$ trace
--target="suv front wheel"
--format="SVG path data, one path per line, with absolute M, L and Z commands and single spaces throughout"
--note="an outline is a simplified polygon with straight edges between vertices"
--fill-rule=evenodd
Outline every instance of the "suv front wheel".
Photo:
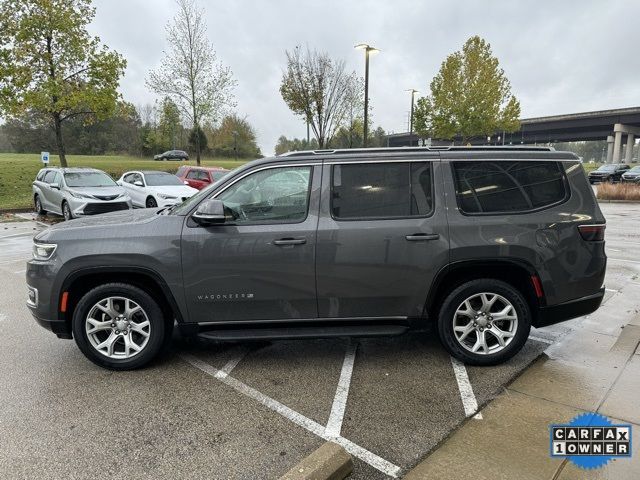
M 531 315 L 529 307 L 522 294 L 512 286 L 502 281 L 494 279 L 476 279 L 460 285 L 447 296 L 442 304 L 438 319 L 438 331 L 443 344 L 450 354 L 467 364 L 476 365 L 494 365 L 505 361 L 515 355 L 522 347 L 528 338 L 531 325 Z
M 165 341 L 167 330 L 161 309 L 151 296 L 144 291 L 131 285 L 120 283 L 111 283 L 94 288 L 83 296 L 75 309 L 73 316 L 73 335 L 78 346 L 85 356 L 97 365 L 116 370 L 127 370 L 142 367 L 158 355 Z

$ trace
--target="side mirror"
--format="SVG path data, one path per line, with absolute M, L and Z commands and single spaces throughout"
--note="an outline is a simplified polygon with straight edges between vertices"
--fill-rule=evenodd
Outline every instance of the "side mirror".
M 192 217 L 195 222 L 202 226 L 207 226 L 224 223 L 226 219 L 224 208 L 224 204 L 221 200 L 213 199 L 208 199 L 201 203 Z
M 134 184 L 135 186 L 142 187 L 144 186 L 143 182 L 138 180 L 139 181 L 135 181 Z
M 50 183 L 49 185 L 52 189 L 56 189 L 58 190 L 60 189 L 60 185 L 57 183 Z

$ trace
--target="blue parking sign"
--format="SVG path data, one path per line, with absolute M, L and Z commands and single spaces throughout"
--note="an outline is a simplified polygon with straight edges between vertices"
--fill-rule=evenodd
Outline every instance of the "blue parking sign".
M 41 159 L 42 163 L 46 165 L 47 164 L 49 163 L 49 152 L 41 152 Z

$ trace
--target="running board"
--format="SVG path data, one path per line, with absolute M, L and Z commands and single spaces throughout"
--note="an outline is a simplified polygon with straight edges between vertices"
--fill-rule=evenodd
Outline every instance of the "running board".
M 198 333 L 197 336 L 204 339 L 223 341 L 259 340 L 274 339 L 299 339 L 345 337 L 359 337 L 392 336 L 400 335 L 408 331 L 407 325 L 358 325 L 359 326 L 309 327 L 300 327 L 228 329 L 212 330 Z

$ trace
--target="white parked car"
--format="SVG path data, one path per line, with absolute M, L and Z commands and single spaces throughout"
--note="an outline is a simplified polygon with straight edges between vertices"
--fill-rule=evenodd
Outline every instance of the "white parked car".
M 171 206 L 182 202 L 199 191 L 198 190 L 186 185 L 176 176 L 167 172 L 157 171 L 130 171 L 124 173 L 116 183 L 124 187 L 130 198 L 134 207 L 151 208 Z

